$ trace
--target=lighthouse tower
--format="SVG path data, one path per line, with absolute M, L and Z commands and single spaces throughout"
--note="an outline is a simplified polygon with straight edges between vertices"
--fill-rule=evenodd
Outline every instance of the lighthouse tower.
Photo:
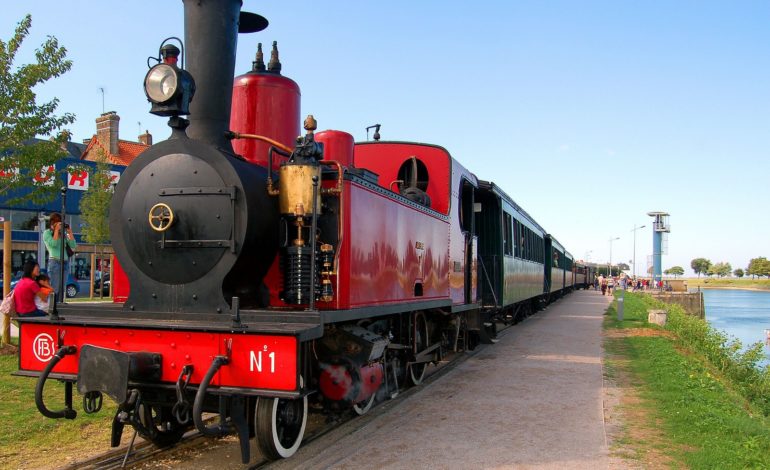
M 647 215 L 653 217 L 654 221 L 652 226 L 653 236 L 653 278 L 656 283 L 662 279 L 662 254 L 667 253 L 667 235 L 670 231 L 669 218 L 669 214 L 665 212 L 648 212 Z

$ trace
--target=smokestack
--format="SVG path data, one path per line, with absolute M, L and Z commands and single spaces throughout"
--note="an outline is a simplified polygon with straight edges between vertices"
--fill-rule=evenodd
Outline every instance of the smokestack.
M 196 93 L 190 105 L 190 123 L 186 134 L 191 138 L 203 141 L 227 151 L 233 152 L 230 141 L 225 138 L 225 132 L 229 130 L 236 49 L 241 0 L 183 0 L 185 23 L 185 67 L 192 75 L 196 85 Z

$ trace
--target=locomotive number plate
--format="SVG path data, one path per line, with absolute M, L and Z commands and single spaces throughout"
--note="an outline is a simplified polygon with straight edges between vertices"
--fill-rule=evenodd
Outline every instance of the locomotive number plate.
M 240 386 L 256 388 L 291 391 L 297 389 L 298 369 L 297 359 L 298 351 L 298 343 L 295 337 L 287 336 L 239 335 L 232 337 L 231 365 L 220 369 L 222 383 L 240 382 Z

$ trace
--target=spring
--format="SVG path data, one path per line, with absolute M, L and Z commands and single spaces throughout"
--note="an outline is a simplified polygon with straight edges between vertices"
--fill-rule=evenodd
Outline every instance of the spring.
M 284 249 L 283 257 L 284 287 L 283 300 L 290 304 L 308 304 L 310 301 L 310 295 L 314 293 L 315 289 L 313 288 L 317 283 L 310 279 L 311 275 L 311 248 L 304 246 L 292 246 Z

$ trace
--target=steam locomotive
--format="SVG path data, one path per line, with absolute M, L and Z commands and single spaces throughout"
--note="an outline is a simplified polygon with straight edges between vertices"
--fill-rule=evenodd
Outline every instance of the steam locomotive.
M 312 115 L 304 120 L 305 135 L 299 137 L 300 88 L 283 74 L 275 42 L 267 65 L 260 45 L 251 70 L 233 80 L 238 33 L 258 32 L 268 25 L 262 16 L 240 11 L 240 0 L 185 0 L 185 41 L 163 41 L 157 63 L 147 73 L 144 87 L 154 115 L 169 116 L 170 138 L 147 149 L 123 173 L 110 209 L 110 226 L 115 249 L 126 298 L 110 307 L 53 302 L 49 318 L 20 318 L 20 374 L 36 378 L 36 406 L 46 417 L 74 419 L 73 387 L 83 396 L 83 411 L 92 413 L 100 410 L 104 394 L 119 404 L 112 426 L 112 445 L 117 447 L 126 424 L 157 445 L 175 444 L 192 425 L 207 436 L 238 433 L 244 463 L 249 461 L 249 437 L 255 436 L 261 452 L 270 459 L 290 457 L 299 447 L 306 427 L 309 399 L 325 410 L 351 409 L 365 414 L 375 402 L 423 380 L 427 366 L 451 351 L 463 351 L 493 339 L 497 322 L 514 322 L 574 288 L 586 287 L 593 277 L 589 268 L 575 263 L 570 253 L 494 183 L 479 180 L 439 145 L 382 141 L 376 131 L 373 141 L 355 143 L 350 133 L 334 130 L 319 131 Z M 65 382 L 64 409 L 51 410 L 42 397 L 48 378 Z M 218 421 L 204 421 L 203 413 L 217 413 Z

